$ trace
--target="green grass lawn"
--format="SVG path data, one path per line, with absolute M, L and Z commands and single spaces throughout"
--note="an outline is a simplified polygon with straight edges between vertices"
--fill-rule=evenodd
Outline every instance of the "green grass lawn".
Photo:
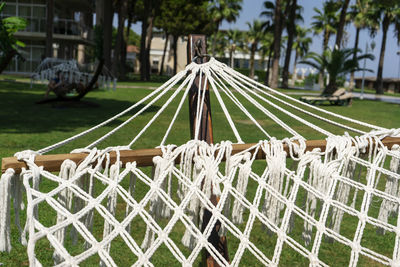
M 45 89 L 43 85 L 34 85 L 31 90 L 28 83 L 0 81 L 0 158 L 11 156 L 16 152 L 27 149 L 37 150 L 81 132 L 123 110 L 152 92 L 147 89 L 118 88 L 116 92 L 100 90 L 89 93 L 83 103 L 76 105 L 54 104 L 38 105 L 34 103 L 43 97 Z M 398 128 L 400 124 L 400 105 L 356 99 L 350 107 L 328 106 L 320 106 L 324 109 L 387 128 Z M 169 93 L 132 122 L 97 147 L 103 148 L 109 146 L 128 144 L 131 140 L 160 108 L 170 94 Z M 182 95 L 175 99 L 162 115 L 135 144 L 132 148 L 151 148 L 159 145 Z M 250 143 L 266 138 L 231 101 L 226 101 L 228 109 L 244 141 Z M 337 242 L 330 243 L 323 240 L 320 251 L 320 259 L 331 265 L 347 266 L 351 250 Z M 211 95 L 214 137 L 216 142 L 224 140 L 234 140 L 234 136 L 214 95 Z M 371 238 L 363 240 L 364 246 L 391 257 L 395 236 L 390 234 L 376 235 L 376 229 L 368 225 L 365 231 Z M 131 113 L 92 133 L 56 150 L 51 153 L 67 153 L 76 148 L 84 147 L 121 123 L 145 105 L 143 105 Z M 7 266 L 21 266 L 28 265 L 26 248 L 18 243 L 18 235 L 16 227 L 12 225 L 13 251 L 9 254 L 0 252 L 0 262 Z M 190 138 L 187 103 L 186 102 L 166 143 L 183 144 Z M 270 258 L 273 254 L 277 236 L 267 234 L 261 223 L 257 221 L 250 237 L 251 241 L 257 243 L 261 251 Z M 289 137 L 288 133 L 241 97 L 236 94 L 257 120 L 270 135 L 279 138 Z M 267 108 L 298 132 L 308 139 L 323 139 L 323 135 L 293 119 L 272 107 L 265 104 Z M 136 260 L 133 254 L 122 252 L 128 249 L 118 237 L 111 247 L 111 253 L 119 266 L 127 266 Z M 308 266 L 309 262 L 285 244 L 280 262 L 281 266 Z M 176 262 L 164 244 L 153 257 L 153 263 L 158 266 L 177 266 Z M 36 252 L 44 266 L 51 265 L 53 249 L 45 239 L 38 241 Z M 341 234 L 352 240 L 358 219 L 348 216 L 343 219 Z M 187 257 L 191 251 L 183 247 L 180 242 L 184 227 L 182 223 L 178 223 L 171 235 L 174 241 Z M 39 209 L 39 216 L 47 225 L 54 224 L 56 214 L 43 205 Z M 342 134 L 344 130 L 304 115 L 300 116 L 336 134 Z M 144 239 L 145 223 L 140 219 L 134 219 L 135 229 L 131 234 L 139 240 Z M 242 266 L 255 266 L 260 265 L 250 252 L 246 251 L 241 262 Z M 294 217 L 295 227 L 291 235 L 301 244 L 302 221 Z M 228 233 L 229 254 L 232 259 L 240 242 Z M 66 247 L 75 255 L 85 250 L 82 245 L 75 246 L 67 239 Z M 94 233 L 101 239 L 103 226 L 100 219 L 95 217 Z M 249 181 L 247 199 L 253 199 L 257 185 L 254 181 Z M 147 188 L 143 184 L 137 186 L 138 190 L 134 198 L 139 200 L 145 195 Z M 378 266 L 380 265 L 362 256 L 359 262 L 361 266 Z M 256 162 L 253 167 L 254 172 L 261 174 L 265 167 L 265 162 Z M 98 266 L 99 259 L 96 255 L 88 260 L 84 266 Z M 51 190 L 55 185 L 45 181 L 41 186 L 42 191 Z M 119 203 L 117 215 L 122 218 L 125 208 L 124 204 Z M 300 192 L 297 204 L 301 205 L 304 192 Z M 356 208 L 361 205 L 362 193 L 356 201 Z M 371 216 L 376 216 L 378 208 L 371 208 Z M 378 186 L 384 188 L 384 178 Z M 166 226 L 167 220 L 163 220 L 159 223 Z M 99 193 L 102 189 L 101 185 L 95 189 Z M 146 173 L 150 173 L 150 168 L 143 168 Z M 239 229 L 244 230 L 245 224 L 239 225 Z M 125 178 L 123 185 L 128 184 Z M 156 82 L 149 86 L 157 86 Z M 177 186 L 175 180 L 173 188 Z M 291 111 L 290 107 L 284 107 Z

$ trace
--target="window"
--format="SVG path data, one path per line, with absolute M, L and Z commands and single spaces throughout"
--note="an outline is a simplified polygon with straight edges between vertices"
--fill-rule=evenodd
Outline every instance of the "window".
M 7 68 L 7 71 L 14 72 L 25 72 L 29 73 L 34 71 L 40 63 L 45 53 L 45 43 L 40 41 L 24 41 L 26 46 L 21 49 L 23 55 L 25 59 L 25 62 L 18 58 L 14 58 L 11 63 Z
M 46 7 L 38 6 L 34 6 L 33 9 L 33 17 L 38 18 L 46 18 Z
M 19 1 L 14 0 L 14 1 L 7 1 L 7 3 L 4 7 L 3 11 L 0 16 L 4 17 L 13 16 L 18 16 L 23 18 L 27 20 L 27 27 L 22 31 L 33 32 L 45 32 L 46 28 L 46 0 L 36 0 L 32 2 L 31 0 L 17 0 Z M 10 2 L 15 2 L 11 4 Z
M 36 60 L 40 61 L 45 52 L 43 48 L 41 47 L 33 46 L 31 51 L 32 59 L 32 60 Z
M 4 14 L 6 16 L 15 16 L 16 14 L 16 5 L 12 4 L 8 4 L 8 3 L 3 7 L 3 11 L 2 14 Z
M 21 5 L 20 4 L 18 8 L 19 10 L 18 15 L 22 17 L 31 17 L 31 6 Z

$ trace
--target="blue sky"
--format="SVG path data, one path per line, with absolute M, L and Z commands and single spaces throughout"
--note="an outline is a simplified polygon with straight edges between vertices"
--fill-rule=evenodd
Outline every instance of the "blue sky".
M 396 54 L 400 49 L 400 48 L 394 35 L 394 29 L 392 25 L 388 31 L 385 57 L 383 73 L 383 77 L 400 78 L 400 56 Z M 242 10 L 239 17 L 235 23 L 230 24 L 225 22 L 221 25 L 221 29 L 232 29 L 236 28 L 242 30 L 248 30 L 248 27 L 245 22 L 250 22 L 256 19 L 264 19 L 259 16 L 263 9 L 263 5 L 264 0 L 243 0 Z M 367 30 L 363 30 L 360 34 L 359 43 L 359 48 L 364 50 L 367 42 L 371 43 L 373 40 L 376 44 L 373 54 L 375 55 L 375 60 L 371 61 L 367 60 L 367 68 L 372 70 L 374 72 L 367 72 L 365 76 L 375 76 L 377 70 L 382 38 L 382 31 L 378 31 L 378 32 L 374 39 L 370 37 Z M 324 1 L 322 0 L 298 0 L 298 2 L 303 8 L 303 13 L 304 21 L 303 26 L 309 27 L 312 21 L 312 17 L 315 13 L 313 9 L 315 7 L 321 9 Z M 313 41 L 310 51 L 321 52 L 322 48 L 322 36 L 317 35 L 312 37 Z M 354 47 L 355 31 L 353 24 L 349 24 L 346 28 L 349 36 L 347 47 Z M 133 25 L 133 30 L 140 34 L 141 30 L 140 23 Z M 332 36 L 330 45 L 333 45 L 335 41 L 335 36 Z M 118 24 L 114 15 L 114 25 Z M 361 73 L 357 73 L 356 76 L 361 76 Z M 293 65 L 294 56 L 292 56 L 292 63 Z
M 400 49 L 400 48 L 394 35 L 394 29 L 392 25 L 388 31 L 385 57 L 383 73 L 384 78 L 385 77 L 399 78 L 400 56 L 396 54 Z M 237 28 L 245 31 L 248 27 L 245 22 L 250 22 L 256 19 L 264 19 L 259 16 L 263 8 L 263 0 L 243 0 L 242 10 L 238 19 L 235 23 L 229 24 L 225 22 L 222 24 L 221 29 Z M 379 54 L 381 46 L 382 36 L 382 31 L 379 31 L 373 40 L 367 30 L 360 31 L 359 48 L 365 51 L 366 42 L 370 43 L 374 41 L 376 44 L 373 54 L 376 56 L 374 61 L 367 61 L 367 68 L 372 70 L 374 72 L 367 72 L 365 76 L 375 76 L 378 66 Z M 312 19 L 315 13 L 313 9 L 315 7 L 321 9 L 324 1 L 322 0 L 298 0 L 298 4 L 303 5 L 303 12 L 304 22 L 303 26 L 310 26 Z M 322 36 L 315 35 L 317 36 L 313 36 L 313 42 L 310 51 L 321 52 L 322 48 Z M 353 24 L 350 24 L 345 28 L 349 35 L 347 47 L 354 47 L 355 31 Z M 333 45 L 336 37 L 331 37 L 330 45 Z M 361 72 L 355 75 L 357 76 L 361 76 Z M 292 65 L 294 58 L 292 54 Z

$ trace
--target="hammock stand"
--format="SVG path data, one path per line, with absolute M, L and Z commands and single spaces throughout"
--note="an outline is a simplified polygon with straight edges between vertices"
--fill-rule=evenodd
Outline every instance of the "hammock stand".
M 198 107 L 199 94 L 203 94 L 202 89 L 207 77 L 197 74 L 188 95 L 189 104 L 191 139 L 195 139 L 197 132 L 197 139 L 206 141 L 209 145 L 213 143 L 213 135 L 212 128 L 211 111 L 208 86 L 205 86 L 204 101 L 202 107 Z M 164 155 L 162 148 L 155 148 L 153 149 L 119 150 L 119 152 L 111 151 L 109 164 L 111 165 L 115 162 L 120 161 L 124 168 L 126 163 L 136 162 L 137 167 L 154 166 L 153 158 Z M 35 156 L 34 163 L 39 167 L 43 166 L 43 169 L 50 172 L 55 171 L 59 171 L 64 161 L 68 159 L 77 164 L 83 162 L 89 153 L 81 153 L 42 155 Z M 198 63 L 206 63 L 206 56 L 205 37 L 201 35 L 190 35 L 188 45 L 188 64 L 192 59 Z M 244 151 L 250 152 L 251 156 L 257 159 L 265 159 L 266 153 L 261 149 L 254 149 L 257 143 L 250 143 L 248 144 L 233 144 L 231 155 L 235 155 Z M 29 168 L 26 162 L 18 160 L 17 157 L 2 158 L 2 173 L 5 173 L 7 169 L 12 168 L 17 175 L 21 170 Z M 311 151 L 318 149 L 322 152 L 326 151 L 327 140 L 304 140 L 306 146 L 305 151 Z M 382 138 L 380 145 L 383 144 L 387 149 L 391 149 L 394 145 L 400 145 L 400 137 L 389 137 Z M 216 244 L 209 240 L 219 252 L 226 262 L 230 262 L 227 253 L 226 237 L 222 236 L 220 240 L 223 247 L 219 249 Z M 207 266 L 219 266 L 221 261 L 214 258 L 208 253 L 206 256 L 206 262 Z M 286 153 L 287 157 L 293 156 L 291 149 L 286 144 L 282 147 Z M 211 195 L 211 203 L 216 206 L 219 201 L 217 195 Z M 89 85 L 93 86 L 100 72 L 98 68 L 90 84 Z M 374 143 L 363 152 L 367 154 L 376 147 L 378 143 Z M 180 157 L 176 157 L 174 164 L 180 164 Z M 218 233 L 217 222 L 213 228 Z M 196 125 L 200 124 L 200 129 L 196 131 Z M 203 219 L 203 223 L 208 224 L 208 220 Z M 201 109 L 201 116 L 197 113 Z M 200 123 L 195 121 L 200 118 Z M 301 144 L 295 140 L 294 143 Z M 77 101 L 84 95 L 76 99 Z M 218 150 L 214 151 L 217 155 Z M 210 212 L 209 216 L 212 216 Z

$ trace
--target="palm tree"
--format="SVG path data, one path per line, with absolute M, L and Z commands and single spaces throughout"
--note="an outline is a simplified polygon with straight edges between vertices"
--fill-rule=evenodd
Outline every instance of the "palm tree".
M 247 33 L 247 39 L 250 46 L 250 77 L 253 78 L 254 76 L 254 61 L 255 53 L 258 47 L 259 42 L 262 40 L 265 34 L 263 31 L 262 26 L 262 22 L 258 20 L 254 20 L 252 24 L 248 22 L 247 23 L 249 29 Z
M 335 44 L 339 49 L 341 47 L 341 43 L 343 35 L 345 23 L 346 23 L 346 18 L 347 10 L 350 0 L 342 0 L 340 16 L 338 23 L 338 26 Z
M 241 9 L 242 0 L 213 0 L 210 4 L 209 11 L 213 20 L 215 27 L 214 35 L 215 34 L 217 33 L 222 22 L 225 20 L 230 23 L 235 22 L 238 16 Z M 212 44 L 212 55 L 215 56 L 216 43 L 214 41 Z
M 263 22 L 263 29 L 265 33 L 267 36 L 273 35 L 274 29 L 274 20 L 275 6 L 274 2 L 270 1 L 266 1 L 262 4 L 264 5 L 264 9 L 261 13 L 260 16 L 266 17 L 268 19 L 267 20 Z M 270 45 L 269 43 L 269 47 L 264 47 L 267 45 L 262 43 L 265 43 L 263 42 L 261 43 L 263 50 L 268 51 L 268 58 L 266 75 L 264 83 L 268 86 L 269 84 L 270 74 L 271 60 L 273 53 L 274 40 L 273 36 L 270 38 L 272 39 Z
M 351 18 L 356 29 L 355 41 L 354 46 L 354 57 L 356 57 L 358 48 L 359 38 L 360 31 L 365 28 L 369 28 L 371 37 L 374 36 L 379 27 L 379 22 L 377 18 L 372 11 L 371 4 L 372 6 L 372 0 L 356 0 L 356 4 L 352 6 L 349 14 Z M 352 90 L 354 86 L 354 72 L 352 72 L 350 76 L 350 90 Z
M 323 45 L 322 47 L 323 51 L 327 49 L 330 37 L 332 34 L 336 34 L 338 23 L 338 18 L 337 14 L 338 6 L 336 2 L 328 1 L 324 3 L 322 11 L 317 8 L 313 8 L 316 13 L 312 18 L 314 20 L 311 24 L 315 34 L 319 34 L 323 31 Z
M 128 7 L 128 0 L 116 0 L 115 3 L 115 8 L 117 12 L 118 16 L 118 25 L 115 45 L 114 50 L 112 69 L 112 72 L 118 77 L 123 77 L 125 74 L 125 61 L 123 61 L 123 54 L 126 49 L 126 45 L 124 37 L 124 26 L 127 15 Z
M 155 25 L 156 20 L 159 15 L 162 2 L 161 0 L 145 0 L 140 1 L 136 1 L 134 9 L 135 9 L 135 21 L 141 21 L 141 30 L 140 51 L 139 55 L 140 67 L 140 79 L 143 81 L 150 81 L 150 72 L 151 68 L 150 63 L 150 52 L 151 44 L 153 36 L 153 28 Z M 107 2 L 113 2 L 111 1 L 104 1 Z
M 207 38 L 207 43 L 208 41 L 207 47 L 211 47 L 214 46 L 214 56 L 218 56 L 223 57 L 225 56 L 226 47 L 229 45 L 227 37 L 224 31 L 218 31 L 218 32 L 211 35 L 210 38 Z
M 272 71 L 271 83 L 271 87 L 276 88 L 278 87 L 279 73 L 279 64 L 281 45 L 281 41 L 283 29 L 284 17 L 283 10 L 282 6 L 283 2 L 282 0 L 276 0 L 275 2 L 274 17 L 273 21 L 274 21 L 273 25 L 274 35 L 273 56 Z
M 319 10 L 318 8 L 314 8 L 315 13 L 317 14 L 312 17 L 314 21 L 311 23 L 315 34 L 319 34 L 323 31 L 323 41 L 322 50 L 324 51 L 328 48 L 329 40 L 331 35 L 336 33 L 339 19 L 337 15 L 338 5 L 336 2 L 328 1 L 323 4 L 323 9 Z M 319 83 L 320 87 L 323 87 L 323 79 L 324 81 L 323 73 L 319 73 Z
M 291 57 L 293 47 L 293 43 L 296 35 L 296 24 L 303 21 L 303 18 L 301 14 L 303 10 L 302 6 L 297 5 L 297 0 L 291 0 L 290 4 L 288 4 L 288 8 L 287 12 L 287 20 L 285 24 L 287 29 L 288 37 L 286 47 L 285 59 L 282 74 L 282 88 L 288 88 L 289 72 L 289 68 Z
M 111 59 L 112 41 L 113 19 L 114 13 L 112 1 L 103 1 L 103 14 L 102 21 L 99 23 L 102 25 L 103 29 L 103 51 L 104 65 L 109 69 L 111 69 L 111 65 L 112 61 Z
M 228 46 L 230 61 L 229 59 L 230 65 L 230 67 L 233 68 L 234 66 L 234 55 L 237 48 L 242 48 L 243 46 L 243 33 L 237 29 L 231 30 L 233 29 L 231 29 L 226 32 L 227 44 L 227 48 Z
M 299 58 L 302 58 L 308 53 L 309 47 L 312 42 L 312 38 L 307 36 L 311 31 L 311 29 L 300 27 L 302 26 L 296 25 L 296 39 L 293 45 L 293 47 L 295 50 L 295 57 L 293 69 L 293 73 L 292 82 L 294 86 L 297 76 L 297 62 Z
M 273 39 L 273 33 L 269 31 L 266 31 L 264 37 L 260 42 L 260 50 L 259 48 L 261 60 L 259 61 L 261 66 L 265 59 L 266 56 L 267 58 L 267 67 L 264 84 L 268 86 L 269 84 L 270 73 L 271 61 L 272 57 L 274 40 Z
M 353 48 L 336 49 L 336 47 L 333 51 L 330 49 L 325 50 L 322 54 L 318 54 L 313 52 L 308 53 L 304 60 L 300 61 L 300 63 L 309 65 L 317 69 L 321 72 L 327 71 L 330 77 L 329 82 L 322 94 L 330 95 L 337 90 L 337 78 L 341 77 L 353 71 L 359 71 L 364 69 L 359 67 L 358 62 L 365 58 L 373 60 L 374 56 L 371 54 L 366 54 L 358 55 L 355 59 L 353 58 L 354 50 Z
M 377 94 L 384 94 L 383 87 L 383 80 L 382 76 L 383 72 L 384 59 L 386 46 L 386 42 L 388 29 L 391 24 L 394 24 L 397 34 L 398 41 L 400 41 L 400 3 L 396 0 L 387 0 L 383 1 L 372 2 L 374 3 L 375 14 L 379 15 L 381 22 L 382 30 L 383 34 L 381 46 L 379 62 L 378 67 L 376 83 L 377 87 L 375 88 Z

